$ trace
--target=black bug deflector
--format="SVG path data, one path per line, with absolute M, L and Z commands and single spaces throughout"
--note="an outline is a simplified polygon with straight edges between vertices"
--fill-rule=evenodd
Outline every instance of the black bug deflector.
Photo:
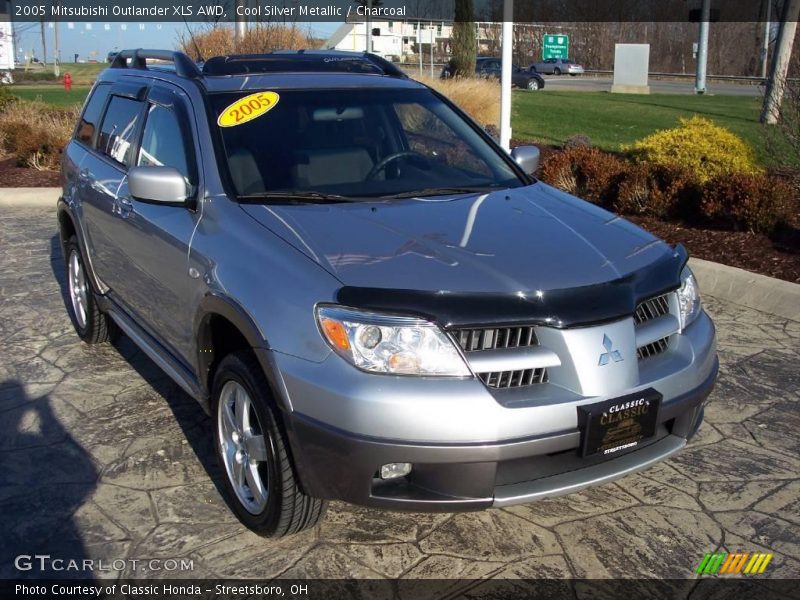
M 683 245 L 678 245 L 674 252 L 637 271 L 619 279 L 605 283 L 575 288 L 510 294 L 442 292 L 344 286 L 338 293 L 337 301 L 343 305 L 365 309 L 418 314 L 445 326 L 499 325 L 523 322 L 561 328 L 592 325 L 632 315 L 637 304 L 644 299 L 676 289 L 680 286 L 680 275 L 689 257 Z

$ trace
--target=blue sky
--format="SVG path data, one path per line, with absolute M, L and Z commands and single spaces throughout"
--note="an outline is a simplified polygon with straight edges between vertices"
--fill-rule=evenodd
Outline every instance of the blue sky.
M 96 58 L 104 61 L 108 52 L 116 49 L 142 47 L 147 48 L 175 48 L 178 44 L 179 34 L 187 31 L 186 24 L 169 22 L 159 23 L 93 23 L 74 22 L 72 29 L 67 22 L 60 22 L 59 29 L 62 62 L 73 62 L 75 52 L 81 59 Z M 36 57 L 41 59 L 42 53 L 41 30 L 39 24 L 21 23 L 15 26 L 17 34 L 17 46 L 14 50 L 20 62 L 33 50 Z M 320 37 L 327 37 L 340 23 L 318 23 L 300 24 L 306 26 L 310 25 L 313 32 Z M 48 62 L 52 61 L 54 42 L 54 30 L 49 22 L 45 26 L 47 40 Z M 198 28 L 197 24 L 189 23 L 189 27 Z

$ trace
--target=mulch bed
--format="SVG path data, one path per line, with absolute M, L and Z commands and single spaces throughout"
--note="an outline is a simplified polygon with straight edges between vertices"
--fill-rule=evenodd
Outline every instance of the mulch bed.
M 652 218 L 626 216 L 626 218 L 671 244 L 683 243 L 691 256 L 740 268 L 795 283 L 800 283 L 800 229 L 794 228 L 774 234 L 772 239 L 766 235 L 743 232 L 714 230 L 688 227 L 680 223 L 665 222 Z
M 39 171 L 33 168 L 19 167 L 15 159 L 9 158 L 0 160 L 0 187 L 60 187 L 59 173 L 54 171 Z
M 692 256 L 740 268 L 800 284 L 800 222 L 794 223 L 794 227 L 769 237 L 762 234 L 694 228 L 679 223 L 665 222 L 648 217 L 625 217 L 672 244 L 683 243 Z M 19 167 L 14 159 L 2 159 L 0 163 L 0 187 L 60 187 L 59 173 L 51 171 L 39 171 L 29 168 Z M 553 152 L 554 148 L 542 147 L 543 157 Z

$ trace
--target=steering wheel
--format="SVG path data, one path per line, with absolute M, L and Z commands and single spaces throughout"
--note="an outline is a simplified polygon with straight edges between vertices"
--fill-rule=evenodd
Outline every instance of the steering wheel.
M 395 153 L 388 156 L 379 161 L 370 171 L 365 177 L 365 181 L 371 181 L 376 175 L 382 171 L 391 163 L 397 160 L 404 158 L 414 157 L 421 160 L 426 166 L 430 160 L 424 155 L 415 151 L 408 150 Z

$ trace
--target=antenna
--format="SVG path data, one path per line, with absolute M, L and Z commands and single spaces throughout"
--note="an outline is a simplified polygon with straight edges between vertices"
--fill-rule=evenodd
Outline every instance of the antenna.
M 189 27 L 185 15 L 182 15 L 183 20 L 187 30 L 189 34 L 195 50 L 197 54 L 199 61 L 204 63 L 205 60 L 196 41 L 192 31 Z

